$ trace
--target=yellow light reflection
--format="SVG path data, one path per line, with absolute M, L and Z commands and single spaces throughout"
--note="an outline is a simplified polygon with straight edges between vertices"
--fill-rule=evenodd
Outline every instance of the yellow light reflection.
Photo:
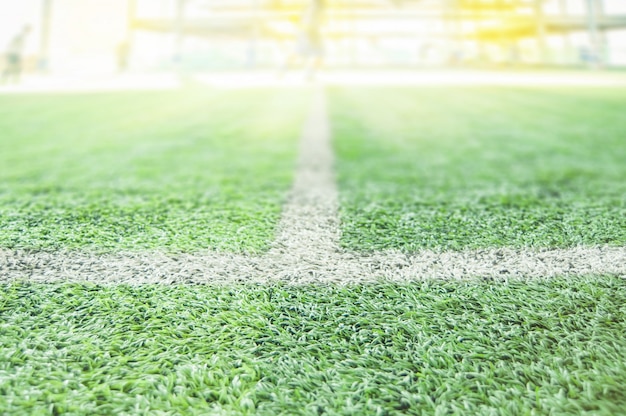
M 35 74 L 44 61 L 49 73 L 70 74 L 114 74 L 128 70 L 133 73 L 177 70 L 201 72 L 231 70 L 277 71 L 287 61 L 298 61 L 302 69 L 312 67 L 328 69 L 401 67 L 405 68 L 490 65 L 522 66 L 531 64 L 600 66 L 618 62 L 619 56 L 626 56 L 626 35 L 613 33 L 619 29 L 626 31 L 626 11 L 608 14 L 621 0 L 604 0 L 604 11 L 595 13 L 591 19 L 587 9 L 568 6 L 574 1 L 548 0 L 459 0 L 453 1 L 317 0 L 88 0 L 25 0 L 0 4 L 0 45 L 7 44 L 24 23 L 34 27 L 23 48 L 25 71 Z M 45 37 L 43 7 L 45 2 L 53 6 L 47 21 L 51 32 Z M 43 47 L 44 37 L 49 46 Z

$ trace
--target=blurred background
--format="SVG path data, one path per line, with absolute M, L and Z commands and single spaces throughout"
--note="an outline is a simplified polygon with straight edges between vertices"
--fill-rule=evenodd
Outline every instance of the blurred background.
M 107 74 L 165 72 L 173 70 L 194 72 L 261 71 L 280 71 L 295 62 L 295 66 L 335 69 L 500 68 L 548 67 L 563 68 L 626 68 L 626 0 L 155 0 L 0 0 L 0 55 L 0 67 L 5 73 L 18 53 L 20 61 L 21 79 L 48 74 Z M 305 63 L 310 58 L 316 63 Z

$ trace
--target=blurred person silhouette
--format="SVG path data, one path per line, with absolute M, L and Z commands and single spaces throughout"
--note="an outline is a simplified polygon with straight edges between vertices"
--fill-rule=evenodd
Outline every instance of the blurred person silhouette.
M 326 7 L 325 0 L 310 0 L 309 4 L 304 11 L 302 16 L 295 50 L 289 55 L 279 74 L 281 77 L 294 65 L 303 65 L 306 72 L 307 79 L 313 79 L 316 73 L 322 65 L 324 56 L 323 37 L 322 39 L 321 28 Z
M 23 69 L 23 53 L 26 41 L 31 29 L 29 25 L 25 25 L 22 29 L 9 43 L 6 52 L 6 65 L 2 75 L 2 83 L 8 83 L 12 82 L 16 84 L 19 83 Z

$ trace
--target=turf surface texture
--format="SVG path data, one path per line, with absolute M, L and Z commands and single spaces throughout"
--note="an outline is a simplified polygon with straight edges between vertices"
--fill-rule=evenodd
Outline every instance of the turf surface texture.
M 3 288 L 0 300 L 0 409 L 7 413 L 56 414 L 363 414 L 619 414 L 626 406 L 626 338 L 626 286 L 620 278 L 581 278 L 523 282 L 424 282 L 405 285 L 376 285 L 345 287 L 153 286 L 148 287 L 13 284 Z
M 274 237 L 274 230 L 292 181 L 298 138 L 308 102 L 308 92 L 252 91 L 223 93 L 201 89 L 168 92 L 91 94 L 48 96 L 0 96 L 0 246 L 15 249 L 49 250 L 76 249 L 96 251 L 143 250 L 194 251 L 205 249 L 255 253 L 265 250 Z
M 404 88 L 336 89 L 331 92 L 332 115 L 338 163 L 339 188 L 341 193 L 343 244 L 347 249 L 369 251 L 387 249 L 399 249 L 410 252 L 422 249 L 453 250 L 499 247 L 572 247 L 582 245 L 626 245 L 626 142 L 624 132 L 626 128 L 626 90 L 583 88 L 467 88 Z
M 0 287 L 0 414 L 556 414 L 617 414 L 626 407 L 626 358 L 626 291 L 623 279 L 612 275 L 521 281 L 435 281 L 345 286 L 109 286 L 15 282 Z M 306 92 L 274 91 L 218 92 L 200 89 L 174 92 L 0 97 L 0 247 L 9 249 L 111 251 L 134 250 L 264 252 L 271 241 L 293 177 L 299 131 L 310 95 Z M 358 251 L 397 249 L 407 251 L 505 247 L 562 247 L 605 244 L 623 246 L 626 241 L 624 111 L 623 90 L 594 89 L 335 89 L 329 92 L 341 199 L 343 246 Z

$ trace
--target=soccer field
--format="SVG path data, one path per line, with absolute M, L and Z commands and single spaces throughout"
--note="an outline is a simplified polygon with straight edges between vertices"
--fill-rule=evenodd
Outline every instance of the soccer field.
M 203 249 L 254 252 L 264 251 L 271 240 L 293 177 L 298 138 L 308 102 L 308 92 L 253 91 L 225 94 L 204 89 L 190 90 L 144 93 L 116 93 L 45 96 L 0 96 L 0 228 L 0 245 L 5 248 L 43 250 L 83 249 L 101 251 L 163 249 L 188 252 Z
M 214 90 L 188 87 L 177 91 L 157 92 L 0 96 L 0 413 L 13 414 L 574 414 L 619 414 L 626 406 L 626 271 L 626 139 L 626 88 L 457 87 L 365 88 L 332 87 L 323 94 L 307 89 Z M 311 101 L 314 111 L 305 124 Z
M 342 205 L 343 247 L 360 250 L 400 249 L 414 251 L 426 248 L 441 250 L 498 247 L 570 247 L 580 245 L 626 245 L 626 147 L 624 136 L 626 129 L 624 90 L 537 88 L 467 88 L 371 89 L 339 89 L 331 92 Z

